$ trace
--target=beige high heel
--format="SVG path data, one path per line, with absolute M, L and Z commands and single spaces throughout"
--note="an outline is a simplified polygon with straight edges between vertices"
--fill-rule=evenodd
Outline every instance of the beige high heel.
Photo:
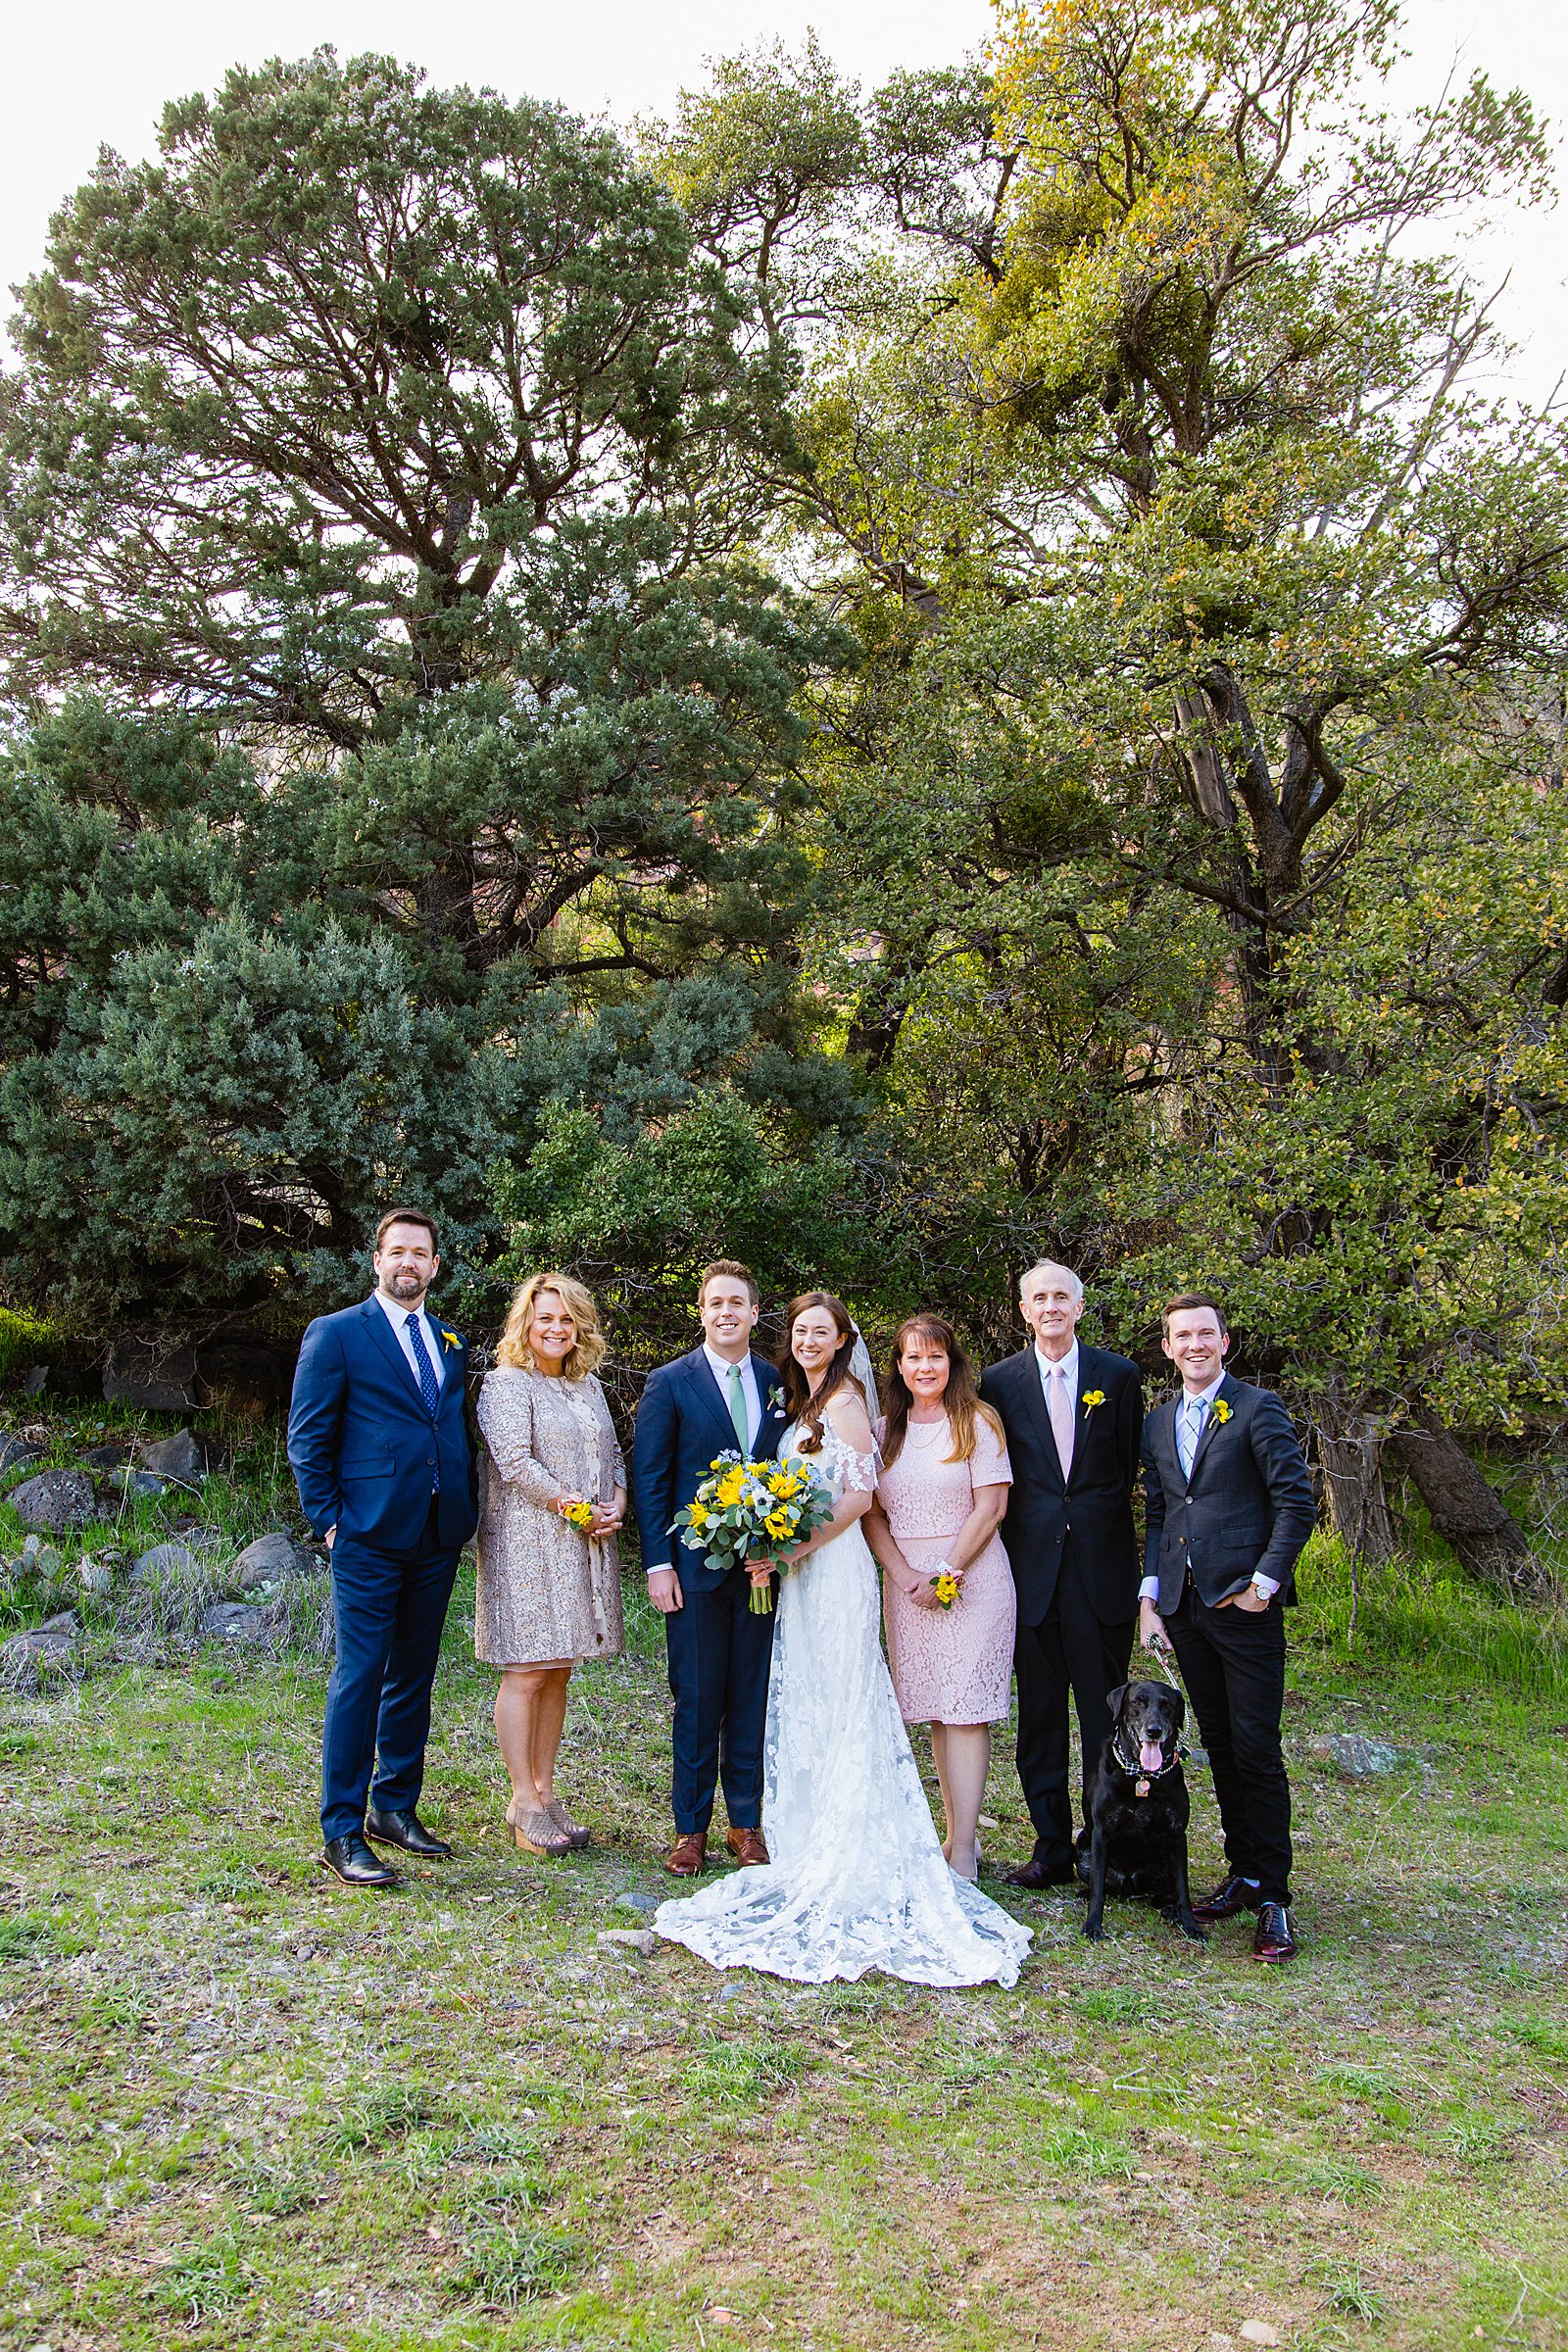
M 571 1850 L 570 1841 L 546 1813 L 534 1810 L 517 1811 L 510 1804 L 505 1817 L 517 1848 L 546 1858 L 561 1859 Z
M 560 1800 L 553 1797 L 546 1805 L 545 1810 L 556 1827 L 567 1839 L 572 1851 L 584 1850 L 591 1843 L 592 1834 L 590 1829 L 573 1821 Z

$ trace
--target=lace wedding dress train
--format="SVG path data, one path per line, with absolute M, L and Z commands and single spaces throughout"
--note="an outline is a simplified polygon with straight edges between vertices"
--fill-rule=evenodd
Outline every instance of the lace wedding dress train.
M 743 1869 L 691 1896 L 664 1901 L 654 1916 L 657 1931 L 717 1967 L 747 1966 L 805 1984 L 857 1979 L 873 1970 L 938 1987 L 1015 1982 L 1032 1934 L 951 1870 L 943 1854 L 880 1645 L 879 1589 L 874 1561 L 858 1522 L 780 1581 L 764 1744 L 764 1828 L 772 1865 Z M 858 1455 L 828 1428 L 817 1462 L 839 1493 L 872 1485 L 875 1463 Z M 792 1429 L 779 1449 L 791 1451 Z

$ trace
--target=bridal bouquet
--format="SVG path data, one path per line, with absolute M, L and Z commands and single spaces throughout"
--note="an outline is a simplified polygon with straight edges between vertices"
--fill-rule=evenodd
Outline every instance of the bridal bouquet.
M 836 1500 L 825 1482 L 811 1464 L 798 1457 L 753 1462 L 734 1451 L 718 1455 L 693 1500 L 675 1515 L 683 1544 L 725 1567 L 744 1566 L 752 1557 L 770 1557 L 807 1540 L 832 1516 Z M 766 1613 L 773 1608 L 772 1590 L 766 1582 L 752 1587 L 752 1613 Z

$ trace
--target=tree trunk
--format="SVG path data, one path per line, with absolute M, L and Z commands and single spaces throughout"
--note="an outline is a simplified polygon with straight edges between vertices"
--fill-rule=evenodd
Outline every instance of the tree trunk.
M 1390 1436 L 1386 1448 L 1392 1459 L 1411 1478 L 1430 1513 L 1434 1531 L 1452 1547 L 1466 1573 L 1512 1601 L 1540 1600 L 1549 1590 L 1549 1575 L 1503 1502 L 1451 1433 L 1424 1408 L 1417 1408 L 1413 1424 Z
M 1398 1544 L 1383 1478 L 1382 1459 L 1387 1431 L 1385 1423 L 1373 1416 L 1356 1412 L 1338 1414 L 1330 1407 L 1316 1425 L 1317 1453 L 1322 1471 L 1328 1521 L 1350 1552 L 1367 1562 L 1383 1562 L 1394 1556 Z

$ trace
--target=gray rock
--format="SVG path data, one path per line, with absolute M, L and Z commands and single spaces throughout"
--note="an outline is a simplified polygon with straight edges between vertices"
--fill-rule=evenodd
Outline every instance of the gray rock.
M 93 1480 L 84 1470 L 61 1469 L 45 1472 L 17 1487 L 7 1499 L 27 1528 L 52 1532 L 64 1532 L 81 1527 L 97 1517 L 96 1493 Z
M 183 1429 L 172 1437 L 141 1447 L 140 1462 L 142 1469 L 188 1484 L 197 1484 L 206 1477 L 208 1470 L 207 1451 L 191 1430 Z
M 45 1449 L 14 1435 L 0 1436 L 0 1474 L 6 1473 L 42 1458 Z
M 1310 1742 L 1310 1751 L 1317 1759 L 1329 1763 L 1345 1777 L 1359 1780 L 1370 1779 L 1396 1771 L 1399 1762 L 1398 1751 L 1391 1743 L 1360 1734 L 1336 1734 L 1315 1739 Z
M 123 1443 L 112 1442 L 98 1445 L 84 1451 L 79 1457 L 82 1466 L 98 1470 L 108 1470 L 127 1464 L 131 1457 L 131 1447 Z
M 35 1691 L 46 1675 L 58 1675 L 72 1668 L 80 1629 L 74 1615 L 69 1612 L 51 1619 L 31 1631 L 12 1637 L 0 1646 L 0 1677 L 13 1688 L 25 1691 Z
M 212 1605 L 202 1613 L 200 1627 L 203 1635 L 232 1642 L 263 1642 L 269 1640 L 273 1630 L 273 1622 L 270 1611 L 264 1608 L 235 1602 L 224 1602 Z
M 658 1948 L 659 1938 L 651 1928 L 602 1931 L 595 1936 L 598 1947 L 634 1949 L 643 1958 L 651 1957 Z
M 128 1496 L 154 1498 L 168 1493 L 168 1481 L 144 1470 L 129 1468 L 121 1468 L 110 1473 L 110 1483 L 119 1491 Z
M 140 1410 L 177 1412 L 195 1409 L 197 1403 L 195 1355 L 189 1348 L 160 1349 L 139 1340 L 122 1340 L 112 1349 L 103 1380 L 103 1396 L 108 1402 L 124 1402 Z
M 650 1914 L 657 1909 L 662 1897 L 638 1890 L 626 1890 L 616 1897 L 614 1908 L 638 1915 Z
M 238 1554 L 232 1569 L 234 1581 L 241 1590 L 249 1590 L 259 1585 L 314 1572 L 318 1566 L 316 1558 L 281 1531 L 270 1531 L 255 1540 Z
M 138 1558 L 131 1571 L 131 1582 L 138 1585 L 157 1583 L 168 1579 L 188 1577 L 201 1573 L 205 1563 L 196 1551 L 183 1543 L 166 1542 L 153 1546 Z

